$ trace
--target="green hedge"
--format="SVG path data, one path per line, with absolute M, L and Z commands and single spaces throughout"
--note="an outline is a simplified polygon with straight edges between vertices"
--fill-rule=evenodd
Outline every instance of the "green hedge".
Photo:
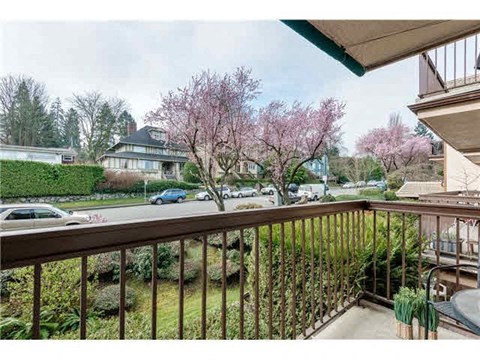
M 71 165 L 51 164 L 39 162 L 8 160 L 0 160 L 0 198 L 6 198 L 32 196 L 33 197 L 63 195 L 87 195 L 91 194 L 97 183 L 103 179 L 103 167 L 94 165 Z
M 190 190 L 198 189 L 200 185 L 192 184 L 180 181 L 170 180 L 154 180 L 148 182 L 146 191 L 149 193 L 159 193 L 165 190 L 173 188 L 177 189 Z M 101 193 L 144 193 L 144 180 L 136 182 L 131 186 L 122 188 L 117 188 L 105 187 L 101 186 L 97 187 L 96 192 Z

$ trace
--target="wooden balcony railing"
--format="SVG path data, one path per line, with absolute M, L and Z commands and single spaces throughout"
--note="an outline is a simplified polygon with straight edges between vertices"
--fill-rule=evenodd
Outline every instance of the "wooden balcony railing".
M 126 307 L 126 250 L 140 247 L 151 247 L 152 268 L 157 268 L 157 244 L 175 242 L 179 244 L 178 321 L 177 338 L 210 338 L 207 321 L 208 285 L 208 236 L 219 233 L 221 240 L 221 280 L 220 339 L 231 337 L 261 339 L 307 338 L 352 306 L 361 296 L 368 295 L 390 302 L 400 286 L 422 286 L 422 277 L 426 269 L 424 253 L 433 241 L 437 243 L 433 250 L 438 264 L 441 256 L 441 233 L 437 232 L 434 239 L 427 239 L 422 230 L 422 216 L 434 216 L 438 222 L 444 217 L 452 219 L 465 218 L 480 220 L 480 211 L 474 207 L 454 205 L 370 201 L 353 201 L 228 212 L 179 218 L 84 225 L 75 227 L 3 233 L 1 243 L 1 270 L 33 266 L 33 338 L 40 338 L 40 324 L 42 281 L 42 267 L 45 263 L 75 258 L 80 258 L 81 279 L 79 284 L 80 302 L 80 323 L 78 335 L 80 339 L 87 339 L 87 308 L 88 260 L 93 255 L 110 252 L 120 252 L 118 338 L 125 339 Z M 198 332 L 185 336 L 185 329 L 191 319 L 185 319 L 185 242 L 188 238 L 201 243 L 201 299 Z M 231 232 L 239 233 L 239 291 L 237 307 L 227 305 L 227 294 L 230 290 L 227 277 L 227 238 Z M 157 272 L 152 270 L 151 281 L 150 339 L 158 338 L 157 325 L 159 321 L 157 309 Z M 239 321 L 227 321 L 230 312 L 237 312 Z M 460 249 L 458 245 L 452 261 L 460 262 Z M 459 287 L 460 273 L 457 269 L 455 286 Z M 456 244 L 460 244 L 460 235 L 457 230 Z
M 480 83 L 479 42 L 479 33 L 469 37 L 431 50 L 420 55 L 419 62 L 419 97 L 436 94 L 450 92 L 451 90 Z

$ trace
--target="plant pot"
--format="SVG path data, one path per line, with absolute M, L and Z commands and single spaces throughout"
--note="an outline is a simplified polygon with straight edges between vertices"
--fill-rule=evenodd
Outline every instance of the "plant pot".
M 418 330 L 418 338 L 419 340 L 423 340 L 425 335 L 425 329 L 424 327 L 419 325 Z M 436 331 L 429 331 L 428 334 L 428 340 L 438 340 L 438 332 Z
M 396 336 L 402 339 L 411 340 L 413 340 L 413 329 L 412 325 L 406 324 L 402 322 L 397 320 L 396 323 Z

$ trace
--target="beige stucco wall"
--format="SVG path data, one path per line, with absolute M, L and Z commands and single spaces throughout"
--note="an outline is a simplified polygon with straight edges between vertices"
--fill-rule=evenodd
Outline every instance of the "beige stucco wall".
M 446 191 L 468 190 L 476 190 L 480 191 L 480 166 L 476 165 L 456 150 L 447 144 L 446 143 L 444 148 L 445 160 L 445 169 Z

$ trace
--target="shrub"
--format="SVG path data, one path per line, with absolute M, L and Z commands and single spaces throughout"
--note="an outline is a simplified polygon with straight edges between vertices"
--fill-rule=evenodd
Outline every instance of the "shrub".
M 335 202 L 336 200 L 335 196 L 331 195 L 332 194 L 328 194 L 324 196 L 323 195 L 320 199 L 320 202 L 325 203 L 331 202 Z
M 233 231 L 227 232 L 227 248 L 234 248 L 238 247 L 240 239 L 240 230 L 235 230 Z M 207 240 L 209 245 L 212 246 L 221 248 L 223 243 L 223 236 L 224 235 L 220 234 L 209 235 Z M 253 240 L 254 236 L 254 231 L 252 228 L 244 229 L 244 243 L 246 246 L 250 246 Z
M 97 185 L 97 190 L 104 191 L 102 190 L 111 189 L 112 192 L 119 191 L 133 187 L 134 185 L 142 180 L 140 175 L 137 173 L 129 172 L 125 172 L 105 171 L 105 180 Z
M 227 283 L 232 283 L 230 282 L 236 281 L 239 275 L 240 267 L 236 262 L 227 259 L 226 264 L 226 275 Z M 219 264 L 214 264 L 208 267 L 207 271 L 210 279 L 213 283 L 221 284 L 222 280 L 222 263 L 217 263 Z
M 383 194 L 381 189 L 373 188 L 366 188 L 368 189 L 363 189 L 359 191 L 359 195 L 368 196 L 374 196 Z
M 417 289 L 416 291 L 414 303 L 414 314 L 417 319 L 420 326 L 425 328 L 425 322 L 426 293 L 425 289 Z M 429 325 L 428 327 L 429 331 L 437 331 L 439 323 L 439 315 L 437 311 L 433 307 L 430 303 L 429 306 Z
M 144 281 L 150 281 L 152 277 L 152 247 L 142 247 L 134 249 L 135 259 L 133 266 L 133 273 L 138 277 Z M 171 247 L 166 244 L 159 244 L 157 247 L 157 271 L 159 270 L 168 268 L 174 261 L 174 254 Z
M 97 274 L 101 280 L 106 281 L 116 281 L 119 279 L 120 269 L 120 254 L 119 250 L 114 252 L 104 253 L 96 255 L 90 257 L 93 261 L 94 265 L 94 269 Z M 135 255 L 132 250 L 128 249 L 126 252 L 126 271 L 131 272 L 135 262 Z
M 100 315 L 106 316 L 118 314 L 120 303 L 119 305 L 120 291 L 120 286 L 117 284 L 108 286 L 99 291 L 98 295 L 95 299 L 93 306 L 95 310 L 99 312 Z M 126 287 L 125 296 L 125 308 L 128 310 L 135 306 L 136 302 L 136 294 L 134 290 L 130 287 Z
M 201 183 L 198 167 L 193 163 L 191 162 L 186 162 L 183 168 L 182 174 L 185 181 L 190 183 L 194 183 L 196 184 Z
M 242 203 L 244 204 L 240 204 L 235 207 L 235 210 L 240 210 L 253 209 L 257 209 L 262 208 L 264 207 L 260 204 L 256 203 Z
M 398 198 L 395 192 L 390 190 L 388 190 L 384 192 L 384 194 L 385 200 L 390 201 L 394 201 L 398 200 Z
M 80 282 L 81 274 L 80 259 L 72 259 L 42 264 L 41 291 L 41 296 L 42 310 L 51 311 L 55 314 L 56 320 L 61 322 L 63 318 L 75 308 L 77 308 L 80 301 Z M 7 283 L 7 290 L 10 294 L 8 300 L 8 306 L 5 307 L 5 313 L 10 316 L 17 317 L 23 320 L 30 321 L 32 314 L 34 273 L 33 272 L 33 267 L 23 267 L 15 270 L 12 276 L 12 281 Z M 89 258 L 87 269 L 89 277 L 87 289 L 87 298 L 92 299 L 97 284 L 97 280 L 94 274 L 95 265 L 95 261 Z
M 2 181 L 0 183 L 0 197 L 5 198 L 30 196 L 34 197 L 45 196 L 78 195 L 90 195 L 94 189 L 97 183 L 103 179 L 103 167 L 95 165 L 70 165 L 52 164 L 28 161 L 6 160 L 0 160 L 0 165 Z
M 396 190 L 400 189 L 403 185 L 404 183 L 400 175 L 398 174 L 392 173 L 387 176 L 387 186 L 389 190 Z
M 188 283 L 196 279 L 200 272 L 201 265 L 198 261 L 190 260 L 186 260 L 184 264 L 184 283 Z M 180 265 L 177 261 L 168 267 L 164 269 L 159 269 L 158 274 L 160 278 L 172 281 L 178 281 L 180 277 Z
M 15 279 L 13 279 L 14 270 L 4 270 L 0 271 L 0 297 L 5 297 L 9 295 L 8 284 L 10 282 Z

